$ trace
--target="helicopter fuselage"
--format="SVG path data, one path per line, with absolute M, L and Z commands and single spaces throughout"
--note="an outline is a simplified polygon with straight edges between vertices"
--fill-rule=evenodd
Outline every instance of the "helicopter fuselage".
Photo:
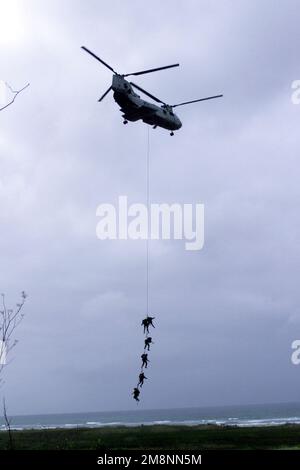
M 151 125 L 155 128 L 160 127 L 171 131 L 170 136 L 174 135 L 174 131 L 179 129 L 183 126 L 180 120 L 173 110 L 176 107 L 213 99 L 222 97 L 222 94 L 192 100 L 170 105 L 155 96 L 134 83 L 126 80 L 125 77 L 134 76 L 138 76 L 168 69 L 178 67 L 179 63 L 149 69 L 125 74 L 120 74 L 110 65 L 85 46 L 81 46 L 83 50 L 90 55 L 113 73 L 112 85 L 103 93 L 97 102 L 101 102 L 112 89 L 114 99 L 120 107 L 124 119 L 123 123 L 126 124 L 130 121 L 136 121 L 141 120 L 145 123 Z M 133 87 L 161 105 L 159 106 L 144 100 L 134 91 Z
M 113 74 L 112 87 L 114 99 L 120 107 L 120 109 L 123 114 L 124 122 L 141 120 L 146 123 L 155 127 L 161 127 L 165 129 L 173 131 L 181 128 L 182 124 L 179 118 L 173 111 L 171 107 L 164 106 L 160 107 L 155 104 L 146 101 L 140 98 L 138 94 L 134 92 L 132 85 L 121 75 Z

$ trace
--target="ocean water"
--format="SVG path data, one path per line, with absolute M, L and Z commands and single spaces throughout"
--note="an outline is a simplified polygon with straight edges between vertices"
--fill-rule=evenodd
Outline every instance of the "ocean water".
M 257 405 L 195 408 L 171 409 L 144 410 L 105 412 L 96 412 L 57 414 L 11 416 L 11 425 L 12 429 L 33 429 L 66 428 L 86 427 L 91 428 L 95 427 L 116 426 L 133 426 L 158 424 L 167 425 L 177 425 L 177 424 L 189 426 L 203 424 L 210 424 L 234 426 L 264 426 L 290 424 L 300 424 L 300 403 L 291 403 L 287 404 Z M 0 430 L 5 430 L 3 419 L 0 417 Z

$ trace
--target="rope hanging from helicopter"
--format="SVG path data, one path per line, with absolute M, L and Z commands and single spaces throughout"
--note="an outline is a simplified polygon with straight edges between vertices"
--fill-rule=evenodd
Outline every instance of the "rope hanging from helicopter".
M 151 128 L 147 127 L 147 154 L 146 181 L 146 185 L 147 207 L 147 212 L 149 215 L 150 211 L 150 129 Z M 146 242 L 146 300 L 146 310 L 147 318 L 149 315 L 149 271 L 150 267 L 149 258 L 149 228 L 148 231 Z
M 141 389 L 144 384 L 144 382 L 147 378 L 144 372 L 144 369 L 147 369 L 149 361 L 148 356 L 148 351 L 150 351 L 150 345 L 154 344 L 150 335 L 149 337 L 149 326 L 155 328 L 153 323 L 154 317 L 150 316 L 150 266 L 149 233 L 149 229 L 146 240 L 146 317 L 142 321 L 141 325 L 143 328 L 143 332 L 145 336 L 144 345 L 144 350 L 141 356 L 142 361 L 140 373 L 138 382 L 132 393 L 134 399 L 139 403 L 139 397 Z M 146 199 L 147 209 L 148 215 L 150 208 L 150 129 L 148 126 L 147 131 L 147 141 L 146 164 Z

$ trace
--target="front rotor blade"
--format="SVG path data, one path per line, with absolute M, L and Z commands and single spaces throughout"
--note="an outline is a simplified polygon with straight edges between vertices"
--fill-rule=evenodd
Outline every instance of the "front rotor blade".
M 84 46 L 82 46 L 80 47 L 92 56 L 97 60 L 100 61 L 100 62 L 114 73 L 116 73 L 112 67 L 105 62 L 91 51 L 87 48 Z
M 111 91 L 112 87 L 111 85 L 106 92 L 99 98 L 98 102 L 101 102 L 107 94 Z
M 130 82 L 130 84 L 151 98 L 155 101 L 159 103 L 165 104 L 165 103 L 153 95 L 143 89 L 137 85 L 132 82 Z
M 170 65 L 162 67 L 150 69 L 138 72 L 126 74 L 125 73 L 124 77 L 129 76 L 136 76 L 140 75 L 154 72 L 179 66 L 179 64 L 172 64 L 174 65 Z
M 221 95 L 212 96 L 200 99 L 190 101 L 177 104 L 171 106 L 174 107 L 172 108 L 180 106 L 197 102 L 213 99 L 223 97 L 222 93 Z

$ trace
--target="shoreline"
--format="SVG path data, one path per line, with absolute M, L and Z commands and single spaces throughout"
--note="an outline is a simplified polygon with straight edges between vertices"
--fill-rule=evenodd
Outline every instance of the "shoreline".
M 13 432 L 29 431 L 58 430 L 91 429 L 113 429 L 124 428 L 128 429 L 159 426 L 164 427 L 174 427 L 191 428 L 199 427 L 204 428 L 213 426 L 223 428 L 238 428 L 242 429 L 247 428 L 264 428 L 290 426 L 300 427 L 300 419 L 296 418 L 295 420 L 289 419 L 281 419 L 276 422 L 276 419 L 264 420 L 245 420 L 245 422 L 225 421 L 205 420 L 207 421 L 179 421 L 181 422 L 163 421 L 144 422 L 130 423 L 115 422 L 107 423 L 91 422 L 83 423 L 47 424 L 24 425 L 20 424 L 14 426 L 12 422 L 10 428 Z M 5 425 L 1 424 L 0 427 L 0 432 L 6 432 Z
M 278 428 L 286 426 L 300 426 L 300 421 L 295 422 L 274 423 L 266 424 L 258 424 L 214 423 L 135 423 L 99 424 L 95 425 L 83 424 L 48 425 L 27 425 L 14 427 L 12 424 L 10 427 L 11 431 L 17 432 L 36 431 L 64 430 L 66 431 L 74 429 L 119 429 L 117 428 L 133 429 L 147 427 L 153 427 L 158 426 L 190 428 L 196 428 L 201 427 L 201 428 L 214 426 L 221 428 L 236 428 L 245 429 L 253 428 L 257 429 L 266 428 L 271 428 L 275 427 Z M 0 429 L 0 433 L 8 430 L 2 425 Z

